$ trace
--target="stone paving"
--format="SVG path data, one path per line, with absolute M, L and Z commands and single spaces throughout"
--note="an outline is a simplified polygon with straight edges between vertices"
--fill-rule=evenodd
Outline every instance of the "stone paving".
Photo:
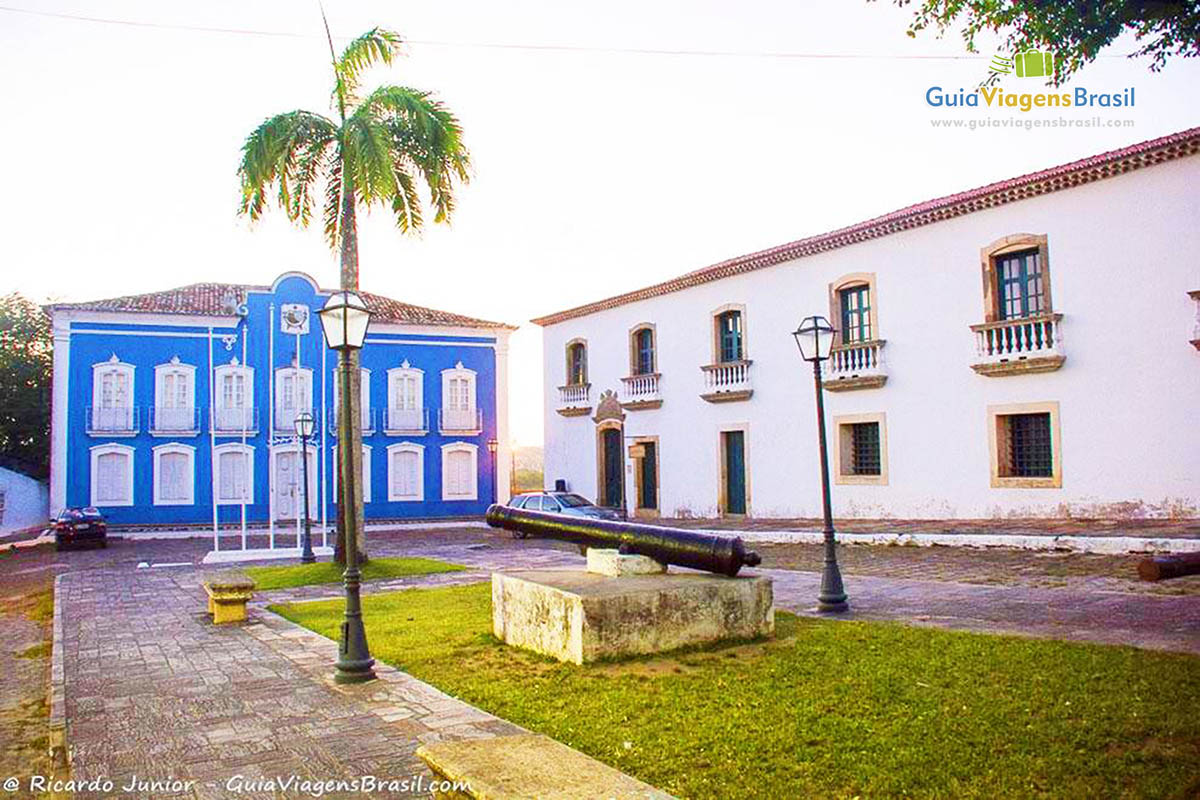
M 360 687 L 339 687 L 330 680 L 337 644 L 266 612 L 267 603 L 339 596 L 337 584 L 266 592 L 251 606 L 248 624 L 213 627 L 205 614 L 200 569 L 194 565 L 135 569 L 137 561 L 185 561 L 206 549 L 193 542 L 141 543 L 93 558 L 96 566 L 58 577 L 57 645 L 74 779 L 106 777 L 119 782 L 133 775 L 198 781 L 184 792 L 153 792 L 153 797 L 275 797 L 274 792 L 234 792 L 226 782 L 236 774 L 252 778 L 294 775 L 324 780 L 369 775 L 395 779 L 429 774 L 413 753 L 420 742 L 501 735 L 518 728 L 458 701 L 402 673 L 380 665 L 380 681 Z M 1006 632 L 1200 653 L 1200 597 L 1160 597 L 1097 591 L 1071 591 L 846 574 L 852 612 L 842 618 L 896 620 L 955 629 Z M 435 557 L 469 566 L 469 571 L 368 583 L 365 593 L 484 580 L 492 569 L 584 565 L 576 548 L 538 540 L 516 541 L 477 530 L 448 535 L 371 537 L 373 554 Z M 775 580 L 777 605 L 804 614 L 813 614 L 819 579 L 816 563 L 803 570 L 761 569 Z
M 394 669 L 379 665 L 380 681 L 358 686 L 338 686 L 330 679 L 338 645 L 257 608 L 245 625 L 213 626 L 206 618 L 200 572 L 186 569 L 134 570 L 103 569 L 65 574 L 59 578 L 67 735 L 73 780 L 108 778 L 120 786 L 135 777 L 196 782 L 177 791 L 99 793 L 95 796 L 219 798 L 275 798 L 276 792 L 237 791 L 229 780 L 292 776 L 316 780 L 370 776 L 391 780 L 431 775 L 414 754 L 421 742 L 510 734 L 522 730 L 458 701 Z M 362 796 L 333 792 L 328 797 Z

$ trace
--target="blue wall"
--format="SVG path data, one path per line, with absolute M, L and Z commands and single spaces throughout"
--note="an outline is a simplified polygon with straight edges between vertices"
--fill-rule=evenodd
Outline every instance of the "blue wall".
M 134 447 L 134 506 L 100 508 L 113 524 L 211 524 L 213 515 L 211 471 L 209 329 L 154 324 L 152 314 L 140 314 L 130 323 L 73 322 L 71 326 L 67 423 L 67 505 L 90 505 L 90 449 L 101 444 L 117 443 Z M 425 518 L 481 514 L 492 500 L 492 460 L 485 443 L 496 436 L 496 371 L 494 337 L 424 335 L 370 332 L 361 356 L 362 366 L 370 371 L 370 404 L 375 410 L 375 433 L 364 434 L 364 444 L 371 446 L 371 501 L 364 506 L 367 519 Z M 276 368 L 291 366 L 296 355 L 296 337 L 279 331 L 280 306 L 296 302 L 310 307 L 309 332 L 300 337 L 300 364 L 312 370 L 314 413 L 319 425 L 313 442 L 322 447 L 321 419 L 332 420 L 336 354 L 326 349 L 316 312 L 326 300 L 305 277 L 290 274 L 278 282 L 274 291 L 251 291 L 247 297 L 248 315 L 236 328 L 213 328 L 213 366 L 242 360 L 244 336 L 247 366 L 254 368 L 254 397 L 259 431 L 246 439 L 254 449 L 254 503 L 247 506 L 247 519 L 262 523 L 268 519 L 270 498 L 269 445 L 291 442 L 270 432 L 270 386 Z M 135 366 L 133 403 L 138 410 L 138 434 L 120 437 L 88 435 L 86 418 L 93 398 L 93 366 L 113 357 Z M 155 404 L 155 368 L 177 356 L 183 364 L 195 366 L 195 405 L 200 408 L 200 435 L 163 437 L 149 435 L 149 411 Z M 387 372 L 405 361 L 424 372 L 423 397 L 431 428 L 424 436 L 388 436 L 383 431 L 388 398 Z M 438 410 L 442 407 L 442 372 L 459 364 L 476 372 L 476 402 L 483 415 L 482 433 L 474 436 L 443 436 L 437 429 Z M 195 447 L 194 505 L 154 506 L 153 502 L 153 447 L 173 442 Z M 388 502 L 387 446 L 409 441 L 424 447 L 424 501 Z M 477 446 L 477 501 L 442 501 L 441 446 L 453 442 L 466 442 Z M 336 517 L 331 478 L 337 439 L 328 429 L 324 434 L 323 481 L 316 484 L 330 522 Z M 241 520 L 241 505 L 218 505 L 218 522 L 231 525 Z M 238 436 L 216 436 L 216 445 L 242 441 Z M 271 328 L 274 332 L 274 352 L 268 369 Z M 227 344 L 222 337 L 237 337 Z

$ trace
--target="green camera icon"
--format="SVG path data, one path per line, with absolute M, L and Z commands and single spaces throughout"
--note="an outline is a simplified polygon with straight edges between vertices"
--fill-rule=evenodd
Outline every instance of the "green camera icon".
M 1021 53 L 1017 53 L 1014 58 L 1017 77 L 1027 78 L 1040 77 L 1049 77 L 1053 75 L 1054 69 L 1053 65 L 1054 57 L 1052 51 L 1040 51 L 1032 50 Z

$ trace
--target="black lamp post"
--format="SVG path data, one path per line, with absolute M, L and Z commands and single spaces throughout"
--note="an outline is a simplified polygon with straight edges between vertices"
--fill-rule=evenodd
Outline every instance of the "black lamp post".
M 333 294 L 319 314 L 328 346 L 339 352 L 339 409 L 341 434 L 338 439 L 341 499 L 345 524 L 345 543 L 346 565 L 344 580 L 346 598 L 345 617 L 342 627 L 339 654 L 334 680 L 339 683 L 355 683 L 368 681 L 377 677 L 372 669 L 374 660 L 370 655 L 362 615 L 360 593 L 361 576 L 358 565 L 358 532 L 357 517 L 353 510 L 357 490 L 353 468 L 353 447 L 361 447 L 361 440 L 354 441 L 352 419 L 350 353 L 363 347 L 371 313 L 357 293 L 343 290 Z
M 835 331 L 827 319 L 821 316 L 811 316 L 805 318 L 793 334 L 803 359 L 812 363 L 815 383 L 823 498 L 824 528 L 824 565 L 817 610 L 832 612 L 845 611 L 849 608 L 836 558 L 836 544 L 832 518 L 831 497 L 821 371 L 821 363 L 830 357 Z
M 498 479 L 497 475 L 498 467 L 497 453 L 499 444 L 497 439 L 492 438 L 487 441 L 487 448 L 490 455 L 491 467 L 491 486 L 492 492 L 491 503 L 498 503 Z
M 295 430 L 301 444 L 302 456 L 303 506 L 303 537 L 301 563 L 314 563 L 316 558 L 312 548 L 309 489 L 309 481 L 307 459 L 307 444 L 314 431 L 315 423 L 313 415 L 306 410 L 297 415 L 295 422 Z

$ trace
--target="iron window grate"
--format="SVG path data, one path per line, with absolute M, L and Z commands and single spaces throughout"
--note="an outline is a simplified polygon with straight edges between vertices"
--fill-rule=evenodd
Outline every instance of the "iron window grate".
M 1050 413 L 1045 413 L 1009 415 L 1008 421 L 1011 461 L 1011 475 L 1015 477 L 1053 477 L 1053 456 Z
M 851 475 L 881 475 L 881 458 L 880 433 L 878 422 L 867 422 L 851 424 Z

